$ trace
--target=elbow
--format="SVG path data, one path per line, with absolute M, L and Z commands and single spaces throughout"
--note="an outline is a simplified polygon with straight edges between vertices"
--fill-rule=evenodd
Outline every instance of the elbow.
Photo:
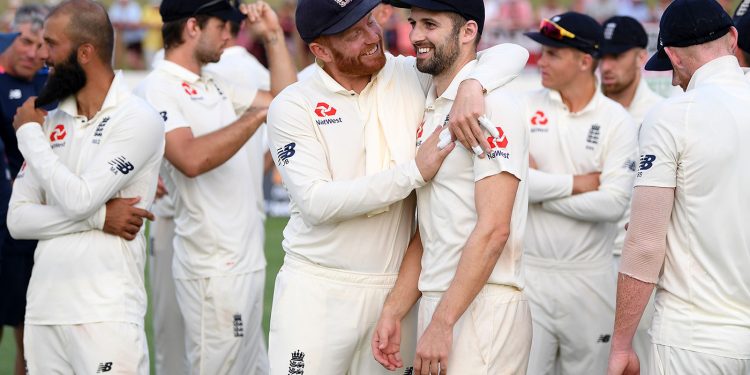
M 496 260 L 501 254 L 510 235 L 510 227 L 509 223 L 498 223 L 484 228 L 484 240 L 487 245 L 485 248 L 489 257 Z
M 205 168 L 203 168 L 203 164 L 207 164 L 195 159 L 192 159 L 186 163 L 174 164 L 175 168 L 184 175 L 189 178 L 195 178 L 206 172 Z
M 6 224 L 10 235 L 13 239 L 20 240 L 34 239 L 32 236 L 33 230 L 29 227 L 24 225 L 23 220 L 20 219 L 20 215 L 17 211 L 15 207 L 11 206 L 8 212 Z

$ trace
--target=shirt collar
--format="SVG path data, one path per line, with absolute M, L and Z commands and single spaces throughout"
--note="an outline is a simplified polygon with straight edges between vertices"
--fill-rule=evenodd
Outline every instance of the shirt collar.
M 562 99 L 560 92 L 555 90 L 547 89 L 549 98 L 550 100 L 561 108 L 563 108 L 567 111 L 574 116 L 579 116 L 593 110 L 597 107 L 604 96 L 600 89 L 600 82 L 598 76 L 595 79 L 595 92 L 593 96 L 583 109 L 579 111 L 574 113 L 569 111 L 569 110 L 565 105 Z
M 193 72 L 178 64 L 171 61 L 165 59 L 156 63 L 155 68 L 177 77 L 179 79 L 185 81 L 189 83 L 193 83 L 198 82 L 201 78 L 201 76 Z
M 705 64 L 696 70 L 691 78 L 686 90 L 686 92 L 700 86 L 705 83 L 711 82 L 716 78 L 729 74 L 733 71 L 741 71 L 737 58 L 731 55 L 727 55 L 715 59 Z
M 105 111 L 115 107 L 126 97 L 130 95 L 130 91 L 125 82 L 122 71 L 115 71 L 115 76 L 111 84 L 101 108 L 99 112 Z M 61 101 L 58 107 L 60 110 L 73 117 L 78 116 L 77 105 L 77 101 L 74 94 Z
M 320 83 L 330 92 L 350 96 L 355 95 L 357 92 L 345 88 L 325 71 L 323 68 L 323 63 L 316 59 L 315 64 L 316 75 Z M 385 68 L 382 68 L 380 72 L 373 74 L 369 82 L 361 92 L 364 93 L 377 81 L 377 77 L 381 74 Z M 389 54 L 386 54 L 387 63 L 390 58 Z
M 460 84 L 475 68 L 477 62 L 476 58 L 463 66 L 457 73 L 449 85 L 441 95 L 440 98 L 451 101 L 455 101 Z M 430 88 L 426 103 L 429 105 L 433 103 L 437 100 L 436 95 L 436 89 L 434 79 Z

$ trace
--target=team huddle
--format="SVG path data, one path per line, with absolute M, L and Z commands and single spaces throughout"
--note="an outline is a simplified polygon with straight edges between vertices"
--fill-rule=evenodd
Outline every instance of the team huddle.
M 7 218 L 10 241 L 37 240 L 22 327 L 25 364 L 29 374 L 148 374 L 151 359 L 159 374 L 612 374 L 749 374 L 750 366 L 750 196 L 750 153 L 744 145 L 750 142 L 750 81 L 742 67 L 750 64 L 750 0 L 742 1 L 733 20 L 715 0 L 674 0 L 661 17 L 657 52 L 649 58 L 645 28 L 633 18 L 616 16 L 600 24 L 590 16 L 570 11 L 547 19 L 526 36 L 541 45 L 541 89 L 527 94 L 506 85 L 523 71 L 530 54 L 517 44 L 502 44 L 477 52 L 486 16 L 483 0 L 388 0 L 387 5 L 408 9 L 415 58 L 385 54 L 382 32 L 374 11 L 382 0 L 297 0 L 296 27 L 317 61 L 299 82 L 276 14 L 266 3 L 232 4 L 227 0 L 164 0 L 161 4 L 165 56 L 134 91 L 126 87 L 122 74 L 112 69 L 114 32 L 104 7 L 92 0 L 68 0 L 53 8 L 37 28 L 18 30 L 44 36 L 37 49 L 51 70 L 44 86 L 19 99 L 13 122 L 16 167 Z M 268 348 L 261 325 L 265 274 L 262 181 L 264 155 L 268 149 L 290 196 L 290 218 L 283 234 L 284 263 L 275 280 Z M 147 303 L 143 274 L 147 255 L 142 223 L 153 219 L 150 266 L 154 295 L 155 358 L 149 359 L 144 325 Z M 652 92 L 640 73 L 645 70 L 672 71 L 672 83 L 684 91 L 665 99 Z M 242 24 L 266 48 L 268 72 L 234 42 Z

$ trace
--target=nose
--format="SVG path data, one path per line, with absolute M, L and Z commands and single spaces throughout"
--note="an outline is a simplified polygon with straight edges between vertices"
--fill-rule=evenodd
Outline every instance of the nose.
M 36 58 L 42 60 L 47 61 L 49 57 L 49 49 L 46 43 L 42 43 L 36 50 Z
M 603 72 L 611 70 L 613 62 L 613 59 L 605 57 L 606 58 L 602 58 L 599 67 L 602 72 Z
M 409 37 L 412 44 L 416 44 L 416 43 L 424 40 L 424 33 L 420 28 L 418 25 L 414 25 L 411 30 L 409 34 Z

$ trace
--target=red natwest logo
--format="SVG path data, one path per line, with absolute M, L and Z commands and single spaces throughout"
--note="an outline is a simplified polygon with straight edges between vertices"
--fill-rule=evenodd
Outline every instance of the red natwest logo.
M 186 93 L 190 96 L 198 95 L 197 94 L 197 90 L 190 85 L 189 83 L 185 82 L 183 82 L 182 85 L 183 88 Z
M 65 128 L 63 124 L 58 124 L 50 135 L 50 142 L 60 141 L 64 139 L 66 137 L 67 133 Z
M 424 121 L 422 121 L 419 126 L 417 130 L 417 139 L 419 139 L 422 137 L 424 129 Z
M 538 125 L 546 125 L 548 122 L 548 118 L 547 120 L 546 116 L 543 111 L 540 110 L 539 109 L 531 119 L 531 124 L 535 126 Z
M 503 149 L 507 147 L 509 142 L 507 137 L 505 136 L 504 132 L 501 127 L 496 127 L 497 130 L 499 134 L 500 135 L 496 138 L 495 138 L 491 136 L 487 138 L 487 141 L 491 147 L 492 148 L 501 148 Z
M 323 102 L 318 102 L 316 108 L 314 112 L 318 117 L 327 117 L 335 115 L 337 111 L 336 109 L 328 104 Z

